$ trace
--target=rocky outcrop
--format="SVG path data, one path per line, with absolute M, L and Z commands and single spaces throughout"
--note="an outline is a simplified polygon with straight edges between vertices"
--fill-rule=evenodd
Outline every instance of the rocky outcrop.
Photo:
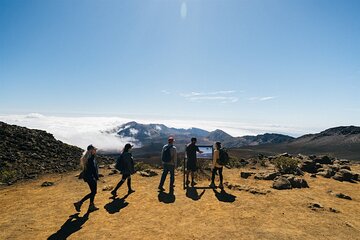
M 75 170 L 79 168 L 79 160 L 82 154 L 83 150 L 80 148 L 66 144 L 54 138 L 53 135 L 41 130 L 34 130 L 0 122 L 0 182 L 4 182 L 10 184 L 16 180 L 36 178 L 39 175 L 47 173 L 61 173 L 71 170 Z M 99 157 L 97 162 L 112 161 L 111 159 L 104 157 Z
M 276 177 L 280 175 L 280 173 L 276 172 L 259 172 L 261 173 L 257 173 L 254 178 L 260 180 L 274 180 Z

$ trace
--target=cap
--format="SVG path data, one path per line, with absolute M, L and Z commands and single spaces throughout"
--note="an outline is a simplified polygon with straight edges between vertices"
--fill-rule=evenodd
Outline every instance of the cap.
M 98 149 L 96 148 L 92 145 L 89 145 L 87 148 L 88 151 L 91 150 L 95 149 L 96 150 Z
M 127 143 L 125 146 L 125 148 L 129 149 L 133 147 L 134 145 L 129 144 L 131 143 Z

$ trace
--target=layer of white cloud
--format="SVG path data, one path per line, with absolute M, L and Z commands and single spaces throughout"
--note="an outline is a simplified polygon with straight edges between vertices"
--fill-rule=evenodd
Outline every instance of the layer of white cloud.
M 299 136 L 303 134 L 316 131 L 318 129 L 303 129 L 293 126 L 285 126 L 266 124 L 250 124 L 238 122 L 205 121 L 199 120 L 183 120 L 145 119 L 132 119 L 117 117 L 69 117 L 47 116 L 39 114 L 30 114 L 26 115 L 0 115 L 0 121 L 15 125 L 27 127 L 33 129 L 41 129 L 53 134 L 55 138 L 69 144 L 78 146 L 84 149 L 91 143 L 100 149 L 105 150 L 120 151 L 127 142 L 134 142 L 133 138 L 120 138 L 114 133 L 105 133 L 106 130 L 113 129 L 125 123 L 132 121 L 145 124 L 152 123 L 166 124 L 168 127 L 183 128 L 187 129 L 194 127 L 203 129 L 209 131 L 213 131 L 216 129 L 220 129 L 234 136 L 254 135 L 266 133 L 277 133 L 288 134 L 294 136 Z
M 199 92 L 183 93 L 179 95 L 183 97 L 187 100 L 193 102 L 213 101 L 217 101 L 223 103 L 234 103 L 238 101 L 238 97 L 237 97 L 232 94 L 236 93 L 235 91 L 231 90 L 226 90 L 228 91 L 224 91 L 204 92 Z
M 266 101 L 271 100 L 277 98 L 274 96 L 268 96 L 266 97 L 253 97 L 249 98 L 249 100 L 254 101 Z

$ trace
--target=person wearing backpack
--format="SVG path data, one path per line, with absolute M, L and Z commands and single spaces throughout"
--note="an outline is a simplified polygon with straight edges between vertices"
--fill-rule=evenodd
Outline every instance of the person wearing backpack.
M 223 188 L 223 165 L 220 164 L 221 161 L 219 161 L 220 158 L 221 144 L 220 142 L 216 142 L 215 145 L 215 149 L 213 154 L 212 169 L 212 174 L 210 187 L 215 188 L 215 182 L 214 184 L 216 172 L 218 172 L 220 180 L 219 188 Z
M 96 161 L 96 152 L 97 148 L 96 148 L 92 145 L 87 146 L 87 150 L 83 156 L 80 160 L 80 164 L 82 168 L 81 176 L 84 181 L 88 184 L 91 192 L 84 197 L 78 202 L 74 203 L 74 208 L 75 206 L 76 211 L 80 212 L 82 204 L 88 199 L 90 199 L 90 204 L 88 210 L 88 212 L 90 212 L 98 210 L 100 208 L 95 207 L 94 202 L 95 196 L 97 192 L 97 180 L 99 179 L 97 162 Z
M 186 147 L 187 164 L 186 167 L 186 186 L 190 185 L 189 176 L 191 172 L 191 177 L 192 181 L 191 182 L 191 186 L 195 186 L 196 184 L 195 180 L 194 179 L 194 174 L 197 170 L 197 158 L 196 154 L 197 152 L 202 153 L 204 153 L 198 149 L 200 148 L 196 145 L 197 140 L 195 137 L 191 138 L 191 143 L 189 143 Z
M 173 144 L 174 142 L 174 138 L 169 136 L 168 140 L 168 144 L 164 145 L 162 150 L 161 159 L 163 166 L 163 171 L 160 182 L 158 188 L 161 192 L 165 190 L 163 187 L 166 178 L 168 173 L 170 172 L 170 192 L 173 192 L 174 188 L 175 176 L 175 170 L 177 163 L 177 152 L 176 148 Z
M 131 187 L 131 175 L 135 173 L 133 156 L 132 155 L 130 151 L 131 150 L 133 146 L 129 143 L 127 143 L 124 148 L 120 156 L 117 160 L 116 164 L 116 168 L 121 172 L 122 176 L 121 180 L 120 180 L 115 188 L 111 193 L 114 197 L 117 196 L 117 190 L 121 187 L 123 183 L 127 180 L 128 192 L 128 194 L 135 192 Z

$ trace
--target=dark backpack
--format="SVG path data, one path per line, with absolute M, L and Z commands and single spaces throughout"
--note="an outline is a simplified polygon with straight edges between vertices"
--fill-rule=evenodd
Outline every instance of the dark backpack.
M 116 160 L 115 168 L 120 171 L 124 170 L 123 169 L 123 164 L 124 166 L 123 161 L 122 153 Z
M 219 150 L 219 158 L 217 162 L 219 164 L 223 166 L 227 165 L 229 162 L 229 156 L 226 150 L 222 148 L 220 149 Z
M 170 146 L 167 146 L 163 152 L 161 161 L 166 163 L 171 161 L 171 150 L 173 146 L 172 145 L 168 145 Z

